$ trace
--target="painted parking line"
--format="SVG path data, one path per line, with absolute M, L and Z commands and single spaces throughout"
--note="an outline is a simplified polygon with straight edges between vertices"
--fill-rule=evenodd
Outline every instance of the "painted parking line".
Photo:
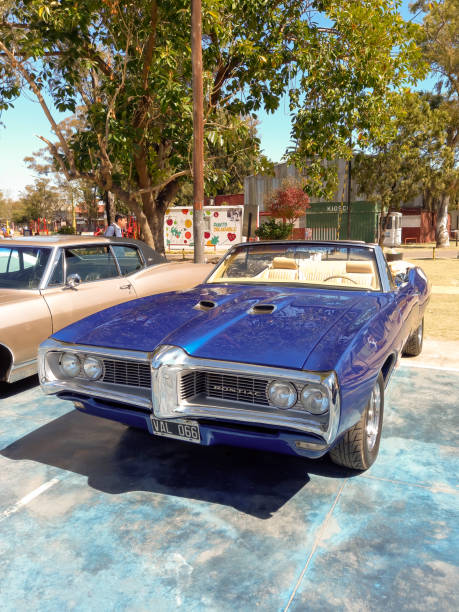
M 459 368 L 444 367 L 434 366 L 430 364 L 416 363 L 411 363 L 402 361 L 399 367 L 404 367 L 420 369 L 424 369 L 436 371 L 449 372 L 459 373 Z
M 34 490 L 22 498 L 12 506 L 8 508 L 0 514 L 0 522 L 7 518 L 18 511 L 25 506 L 48 490 L 59 482 L 59 478 L 54 478 L 38 487 Z
M 308 569 L 310 563 L 321 541 L 334 510 L 349 479 L 346 478 L 341 486 L 331 507 L 318 531 L 309 555 L 307 559 L 304 567 L 294 587 L 288 602 L 283 612 L 287 612 L 299 588 Z

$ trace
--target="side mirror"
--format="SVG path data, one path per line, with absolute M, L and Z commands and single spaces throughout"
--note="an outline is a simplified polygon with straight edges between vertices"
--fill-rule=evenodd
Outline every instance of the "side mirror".
M 80 285 L 82 281 L 80 276 L 76 273 L 72 274 L 70 274 L 67 278 L 66 282 L 66 286 L 72 289 L 76 289 Z
M 408 274 L 405 272 L 399 272 L 394 278 L 394 282 L 397 288 L 401 287 L 404 284 L 408 282 Z

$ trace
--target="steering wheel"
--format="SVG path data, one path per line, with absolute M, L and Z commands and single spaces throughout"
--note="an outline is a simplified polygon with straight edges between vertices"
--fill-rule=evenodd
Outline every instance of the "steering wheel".
M 342 278 L 347 280 L 357 285 L 359 284 L 353 279 L 347 276 L 343 275 L 333 275 L 324 279 L 324 282 L 336 278 Z

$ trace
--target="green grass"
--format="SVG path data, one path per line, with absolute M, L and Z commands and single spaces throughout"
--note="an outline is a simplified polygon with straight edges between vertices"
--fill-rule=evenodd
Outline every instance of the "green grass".
M 407 260 L 422 268 L 433 286 L 440 286 L 453 287 L 458 289 L 458 294 L 443 294 L 432 293 L 430 301 L 425 316 L 425 334 L 427 338 L 442 340 L 450 340 L 459 341 L 459 259 L 446 259 L 424 260 L 409 258 L 405 255 Z

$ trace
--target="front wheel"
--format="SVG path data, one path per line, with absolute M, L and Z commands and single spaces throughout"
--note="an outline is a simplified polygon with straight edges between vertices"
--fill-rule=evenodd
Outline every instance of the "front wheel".
M 369 400 L 359 422 L 346 432 L 340 441 L 330 452 L 330 457 L 333 462 L 339 465 L 356 470 L 363 471 L 367 469 L 373 464 L 376 459 L 378 454 L 383 420 L 384 400 L 384 380 L 382 374 L 379 373 L 377 380 L 371 392 Z
M 404 347 L 402 352 L 404 356 L 417 356 L 421 353 L 423 344 L 423 339 L 424 319 L 422 319 L 421 323 L 413 334 L 408 339 Z

